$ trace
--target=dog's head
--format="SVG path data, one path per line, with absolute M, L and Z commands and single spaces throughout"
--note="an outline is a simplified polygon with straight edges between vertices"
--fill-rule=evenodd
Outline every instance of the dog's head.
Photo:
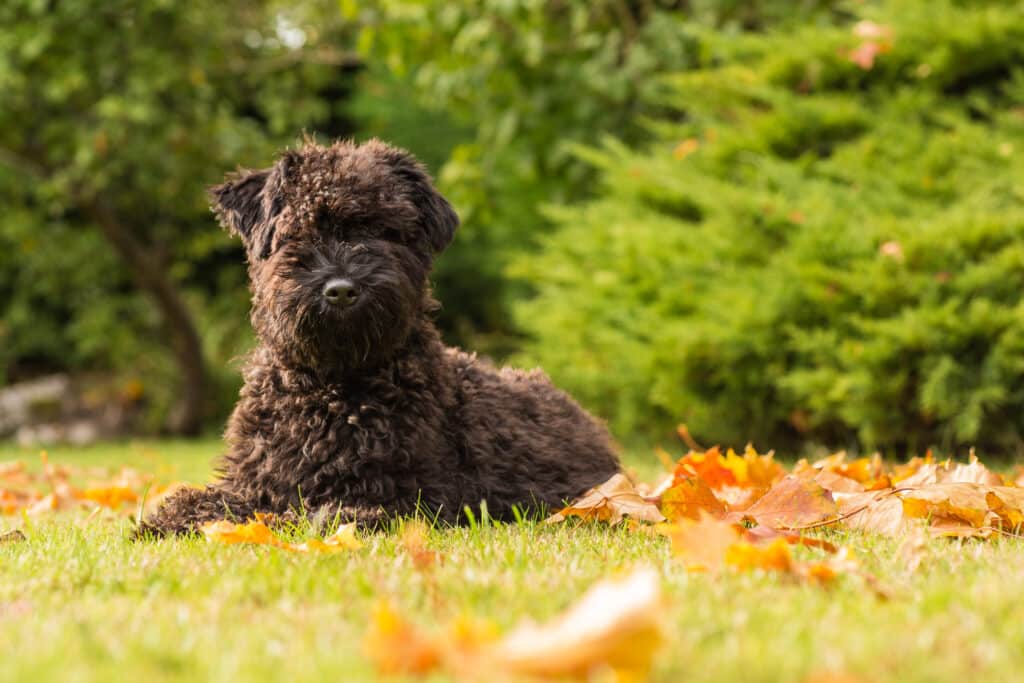
M 434 257 L 451 242 L 459 220 L 449 203 L 437 192 L 424 168 L 408 153 L 375 140 L 362 144 L 339 142 L 327 147 L 311 143 L 285 154 L 269 169 L 239 173 L 211 190 L 213 209 L 224 226 L 241 238 L 247 252 L 253 295 L 253 323 L 260 340 L 286 361 L 313 368 L 338 365 L 345 369 L 382 361 L 404 342 L 414 322 L 431 304 L 427 279 Z

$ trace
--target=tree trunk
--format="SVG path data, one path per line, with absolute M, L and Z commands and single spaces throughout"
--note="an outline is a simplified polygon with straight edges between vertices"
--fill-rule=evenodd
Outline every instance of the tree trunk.
M 98 199 L 89 203 L 86 209 L 128 268 L 140 289 L 150 297 L 159 310 L 167 335 L 167 340 L 179 368 L 182 386 L 180 400 L 169 427 L 178 434 L 195 435 L 200 431 L 205 414 L 207 387 L 207 376 L 200 338 L 192 317 L 165 267 L 120 219 L 110 207 Z

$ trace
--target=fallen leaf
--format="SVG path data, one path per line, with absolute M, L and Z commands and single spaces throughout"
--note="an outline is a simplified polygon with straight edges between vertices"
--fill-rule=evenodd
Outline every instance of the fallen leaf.
M 233 544 L 242 543 L 276 545 L 279 541 L 263 521 L 253 520 L 244 524 L 239 524 L 226 520 L 219 520 L 202 525 L 201 530 L 208 541 L 226 544 Z
M 342 525 L 334 534 L 323 540 L 311 539 L 302 543 L 289 543 L 278 538 L 262 519 L 258 518 L 245 523 L 239 524 L 224 520 L 207 523 L 201 526 L 201 531 L 208 541 L 223 544 L 240 544 L 267 545 L 294 552 L 305 553 L 333 553 L 361 548 L 362 544 L 355 536 L 355 523 Z
M 972 527 L 989 526 L 998 521 L 998 516 L 990 511 L 987 496 L 988 488 L 978 484 L 960 482 L 958 483 L 936 484 L 914 488 L 900 493 L 905 517 L 928 519 L 934 524 L 939 520 L 957 520 L 958 525 L 964 523 Z
M 501 671 L 516 675 L 560 679 L 568 677 L 590 680 L 593 674 L 610 669 L 618 676 L 633 680 L 643 680 L 650 668 L 654 654 L 663 639 L 661 619 L 662 604 L 659 577 L 653 569 L 639 569 L 624 577 L 605 580 L 596 584 L 572 607 L 562 615 L 544 625 L 525 623 L 501 640 L 490 652 L 488 658 Z
M 0 533 L 0 545 L 25 542 L 27 539 L 23 532 L 16 529 L 11 531 L 3 533 Z
M 810 526 L 836 517 L 837 507 L 830 492 L 825 489 L 808 476 L 788 475 L 774 486 L 761 498 L 741 513 L 732 513 L 739 519 L 751 521 L 761 525 L 779 529 L 791 529 Z
M 781 539 L 790 545 L 799 545 L 807 547 L 819 548 L 829 553 L 836 553 L 839 548 L 827 540 L 793 532 L 779 530 L 764 526 L 756 526 L 743 529 L 742 534 L 744 538 L 752 542 L 763 543 L 771 542 L 777 539 Z
M 674 484 L 662 494 L 660 510 L 667 519 L 674 521 L 685 518 L 697 520 L 702 512 L 706 512 L 716 516 L 723 516 L 727 510 L 703 480 L 696 476 L 674 480 Z
M 866 485 L 878 478 L 883 473 L 883 465 L 880 454 L 875 454 L 871 458 L 866 457 L 847 462 L 847 452 L 841 451 L 815 462 L 812 467 L 822 472 L 831 472 Z
M 614 524 L 621 522 L 627 516 L 637 521 L 661 522 L 665 519 L 656 506 L 643 498 L 624 474 L 619 473 L 598 487 L 592 488 L 568 506 L 545 520 L 548 523 L 560 522 L 571 516 L 577 516 L 587 521 L 602 521 Z
M 863 492 L 865 488 L 864 484 L 854 479 L 850 478 L 829 470 L 824 470 L 814 477 L 814 481 L 827 491 L 834 492 L 848 493 Z
M 909 573 L 914 573 L 919 569 L 924 559 L 928 545 L 929 537 L 923 526 L 914 526 L 906 536 L 898 548 L 897 553 L 905 570 Z
M 399 540 L 400 545 L 412 561 L 414 567 L 421 571 L 431 568 L 442 561 L 443 557 L 440 553 L 430 550 L 427 546 L 428 528 L 423 522 L 415 520 L 404 523 Z
M 123 503 L 134 503 L 138 501 L 139 497 L 137 493 L 131 489 L 125 486 L 111 486 L 107 487 L 90 488 L 82 491 L 80 495 L 81 499 L 88 500 L 104 507 L 115 509 L 119 508 Z
M 793 563 L 788 544 L 782 539 L 777 539 L 766 545 L 757 545 L 744 541 L 735 542 L 726 549 L 725 558 L 725 563 L 740 570 L 762 569 L 784 572 L 791 572 Z
M 781 464 L 774 460 L 774 451 L 761 455 L 755 450 L 752 445 L 748 444 L 745 449 L 742 459 L 746 466 L 745 474 L 740 475 L 734 468 L 740 486 L 768 489 L 787 474 Z M 727 466 L 731 462 L 730 455 L 735 455 L 731 449 L 726 456 Z
M 618 680 L 643 680 L 649 670 L 654 653 L 663 640 L 660 578 L 652 569 L 639 569 L 623 577 L 603 580 L 594 585 L 575 605 L 545 625 L 524 622 L 501 639 L 492 625 L 462 616 L 453 621 L 444 637 L 427 634 L 416 627 L 388 602 L 378 603 L 371 616 L 369 628 L 363 642 L 363 651 L 382 674 L 423 676 L 445 670 L 464 680 L 493 680 L 496 673 L 535 679 L 592 680 L 594 675 L 611 671 Z
M 898 536 L 906 529 L 903 503 L 894 490 L 884 490 L 847 494 L 835 493 L 839 514 L 843 524 L 850 528 L 862 531 L 890 536 Z
M 0 489 L 0 514 L 9 515 L 15 514 L 21 510 L 28 508 L 31 504 L 38 500 L 37 496 L 30 492 L 6 489 Z
M 335 553 L 350 550 L 357 550 L 363 547 L 363 543 L 359 541 L 355 534 L 357 525 L 355 522 L 341 525 L 336 532 L 321 541 L 317 539 L 311 539 L 299 544 L 284 543 L 279 546 L 292 551 L 304 553 Z
M 1003 478 L 999 475 L 990 471 L 972 454 L 969 463 L 932 463 L 924 464 L 913 474 L 896 480 L 900 487 L 914 487 L 946 483 L 973 483 L 991 486 L 1000 486 L 1004 484 Z
M 659 525 L 655 528 L 670 539 L 672 553 L 683 562 L 689 571 L 704 571 L 715 572 L 721 569 L 724 564 L 727 550 L 742 537 L 735 525 L 719 520 L 704 512 L 697 521 L 683 519 L 674 524 Z
M 370 616 L 370 625 L 363 642 L 363 651 L 366 657 L 371 660 L 381 673 L 387 675 L 425 675 L 439 668 L 442 662 L 442 648 L 437 639 L 427 637 L 416 629 L 412 624 L 405 620 L 393 606 L 386 602 L 379 602 Z
M 748 509 L 752 504 L 766 493 L 767 489 L 755 488 L 746 488 L 738 486 L 725 486 L 714 490 L 715 497 L 724 504 L 729 511 L 742 511 Z
M 735 474 L 731 468 L 727 467 L 718 447 L 713 447 L 703 452 L 691 451 L 677 462 L 674 474 L 676 480 L 691 477 L 698 477 L 713 489 L 725 486 L 733 486 L 738 485 Z

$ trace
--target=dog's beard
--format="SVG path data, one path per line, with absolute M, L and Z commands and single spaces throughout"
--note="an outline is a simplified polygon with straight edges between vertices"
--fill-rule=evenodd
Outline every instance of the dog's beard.
M 397 277 L 378 276 L 361 282 L 361 296 L 352 306 L 340 310 L 324 301 L 317 286 L 301 293 L 297 289 L 277 301 L 275 320 L 261 321 L 253 314 L 257 329 L 269 330 L 272 334 L 261 334 L 262 338 L 290 363 L 327 375 L 377 366 L 389 359 L 405 342 L 417 314 L 416 303 L 420 299 L 409 283 Z

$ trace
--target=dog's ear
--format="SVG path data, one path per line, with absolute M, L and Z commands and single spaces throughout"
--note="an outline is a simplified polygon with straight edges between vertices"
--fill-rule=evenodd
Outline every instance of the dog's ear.
M 453 240 L 455 232 L 459 225 L 459 217 L 449 202 L 435 189 L 428 183 L 428 191 L 417 203 L 421 209 L 421 215 L 429 242 L 436 253 L 443 251 Z
M 222 225 L 231 232 L 238 235 L 251 255 L 261 259 L 269 258 L 276 227 L 276 218 L 283 208 L 282 185 L 291 157 L 287 155 L 271 169 L 240 172 L 227 181 L 209 189 L 212 207 Z
M 211 207 L 223 227 L 240 237 L 245 245 L 249 246 L 255 232 L 264 219 L 263 199 L 261 195 L 270 172 L 268 169 L 259 171 L 241 171 L 223 183 L 209 188 L 208 192 L 211 200 Z
M 419 211 L 421 224 L 431 249 L 436 253 L 443 251 L 451 242 L 459 225 L 459 218 L 451 204 L 436 190 L 429 175 L 423 165 L 410 154 L 395 148 L 390 148 L 388 158 L 395 172 L 407 182 L 410 189 L 410 198 Z

